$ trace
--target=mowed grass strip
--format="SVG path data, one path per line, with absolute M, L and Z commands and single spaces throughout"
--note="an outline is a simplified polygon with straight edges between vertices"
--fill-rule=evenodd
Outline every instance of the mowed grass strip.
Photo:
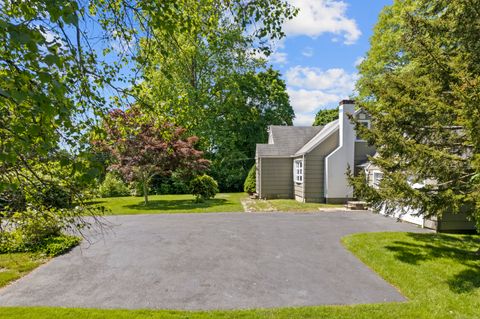
M 16 280 L 25 275 L 40 265 L 48 260 L 49 258 L 40 256 L 39 254 L 29 253 L 11 253 L 7 254 L 0 254 L 0 288 L 5 286 L 12 281 Z M 1 315 L 1 309 L 0 312 Z
M 153 195 L 149 196 L 149 202 L 146 206 L 143 201 L 143 197 L 126 197 L 104 198 L 98 199 L 92 202 L 93 205 L 101 205 L 107 208 L 106 215 L 153 214 L 184 213 L 202 213 L 225 212 L 243 212 L 243 208 L 240 201 L 247 196 L 245 193 L 219 193 L 212 199 L 197 203 L 193 195 Z
M 343 239 L 344 245 L 370 267 L 402 292 L 410 300 L 402 303 L 386 303 L 359 305 L 307 307 L 292 308 L 197 312 L 187 311 L 145 310 L 114 310 L 26 307 L 0 308 L 0 318 L 85 318 L 89 319 L 104 318 L 127 318 L 138 319 L 151 318 L 188 319 L 260 318 L 264 319 L 281 318 L 351 318 L 355 319 L 386 318 L 406 319 L 417 318 L 441 318 L 472 319 L 480 318 L 480 259 L 475 252 L 480 246 L 480 236 L 398 233 L 370 233 L 350 235 Z

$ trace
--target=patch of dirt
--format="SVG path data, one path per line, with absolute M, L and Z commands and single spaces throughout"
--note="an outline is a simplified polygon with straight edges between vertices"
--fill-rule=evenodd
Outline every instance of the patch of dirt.
M 267 200 L 246 198 L 248 199 L 246 199 L 242 200 L 241 203 L 245 212 L 250 212 L 254 213 L 255 212 L 275 212 L 276 210 Z

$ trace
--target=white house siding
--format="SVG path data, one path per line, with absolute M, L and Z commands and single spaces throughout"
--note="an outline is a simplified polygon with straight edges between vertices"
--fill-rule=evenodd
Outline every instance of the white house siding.
M 259 158 L 260 166 L 258 171 L 260 186 L 257 191 L 260 197 L 265 199 L 280 198 L 293 198 L 293 162 L 292 158 Z
M 348 168 L 354 169 L 354 155 L 356 134 L 354 127 L 347 114 L 354 114 L 354 104 L 345 104 L 340 104 L 339 111 L 339 146 L 325 158 L 325 195 L 327 203 L 339 203 L 344 202 L 353 197 L 353 188 L 349 185 L 345 175 Z

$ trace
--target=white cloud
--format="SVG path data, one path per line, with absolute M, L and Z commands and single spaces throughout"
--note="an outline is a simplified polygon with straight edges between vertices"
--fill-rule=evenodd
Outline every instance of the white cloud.
M 323 71 L 323 69 L 298 66 L 289 69 L 286 73 L 286 77 L 287 91 L 290 97 L 291 104 L 296 114 L 295 125 L 312 125 L 316 112 L 320 109 L 330 107 L 337 104 L 341 100 L 349 97 L 354 91 L 355 87 L 355 83 L 358 77 L 357 73 L 349 73 L 340 68 L 334 68 Z
M 365 57 L 359 57 L 355 60 L 354 65 L 356 67 L 358 67 L 365 59 Z
M 340 68 L 334 68 L 323 71 L 323 69 L 298 66 L 296 66 L 287 70 L 286 75 L 287 85 L 306 89 L 321 90 L 325 92 L 339 95 L 350 94 L 354 89 L 354 84 L 358 77 L 357 73 L 349 73 Z
M 337 94 L 327 93 L 320 90 L 314 90 L 296 89 L 288 88 L 287 91 L 290 97 L 290 101 L 294 109 L 295 113 L 305 113 L 314 112 L 319 109 L 323 106 L 333 103 L 337 103 L 340 99 L 344 98 Z
M 315 114 L 313 113 L 299 113 L 301 114 L 296 114 L 296 116 L 293 122 L 294 122 L 294 125 L 299 126 L 310 126 L 312 125 L 315 118 Z
M 280 64 L 282 65 L 287 63 L 288 61 L 287 57 L 288 57 L 287 53 L 283 52 L 273 52 L 268 58 L 269 62 L 272 63 L 276 64 Z
M 302 55 L 306 57 L 312 57 L 314 55 L 314 51 L 313 48 L 309 47 L 305 47 L 303 51 L 302 50 Z
M 284 27 L 287 35 L 291 36 L 304 35 L 315 38 L 325 33 L 332 33 L 343 37 L 345 45 L 352 44 L 356 42 L 360 36 L 361 32 L 357 25 L 356 21 L 346 16 L 347 5 L 344 1 L 332 0 L 290 0 L 291 4 L 300 10 L 298 14 L 294 19 L 287 21 Z

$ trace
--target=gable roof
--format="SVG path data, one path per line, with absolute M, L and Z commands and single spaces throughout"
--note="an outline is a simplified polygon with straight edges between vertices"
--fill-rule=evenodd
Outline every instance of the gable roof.
M 324 126 L 320 132 L 319 132 L 310 140 L 298 150 L 295 154 L 295 156 L 300 156 L 310 152 L 325 140 L 339 129 L 339 120 L 335 120 L 331 122 L 330 122 Z
M 289 157 L 296 153 L 297 150 L 310 140 L 324 128 L 321 126 L 311 126 L 307 127 L 295 126 L 270 126 L 269 128 L 271 137 L 274 144 L 257 144 L 256 148 L 257 156 L 260 157 Z

